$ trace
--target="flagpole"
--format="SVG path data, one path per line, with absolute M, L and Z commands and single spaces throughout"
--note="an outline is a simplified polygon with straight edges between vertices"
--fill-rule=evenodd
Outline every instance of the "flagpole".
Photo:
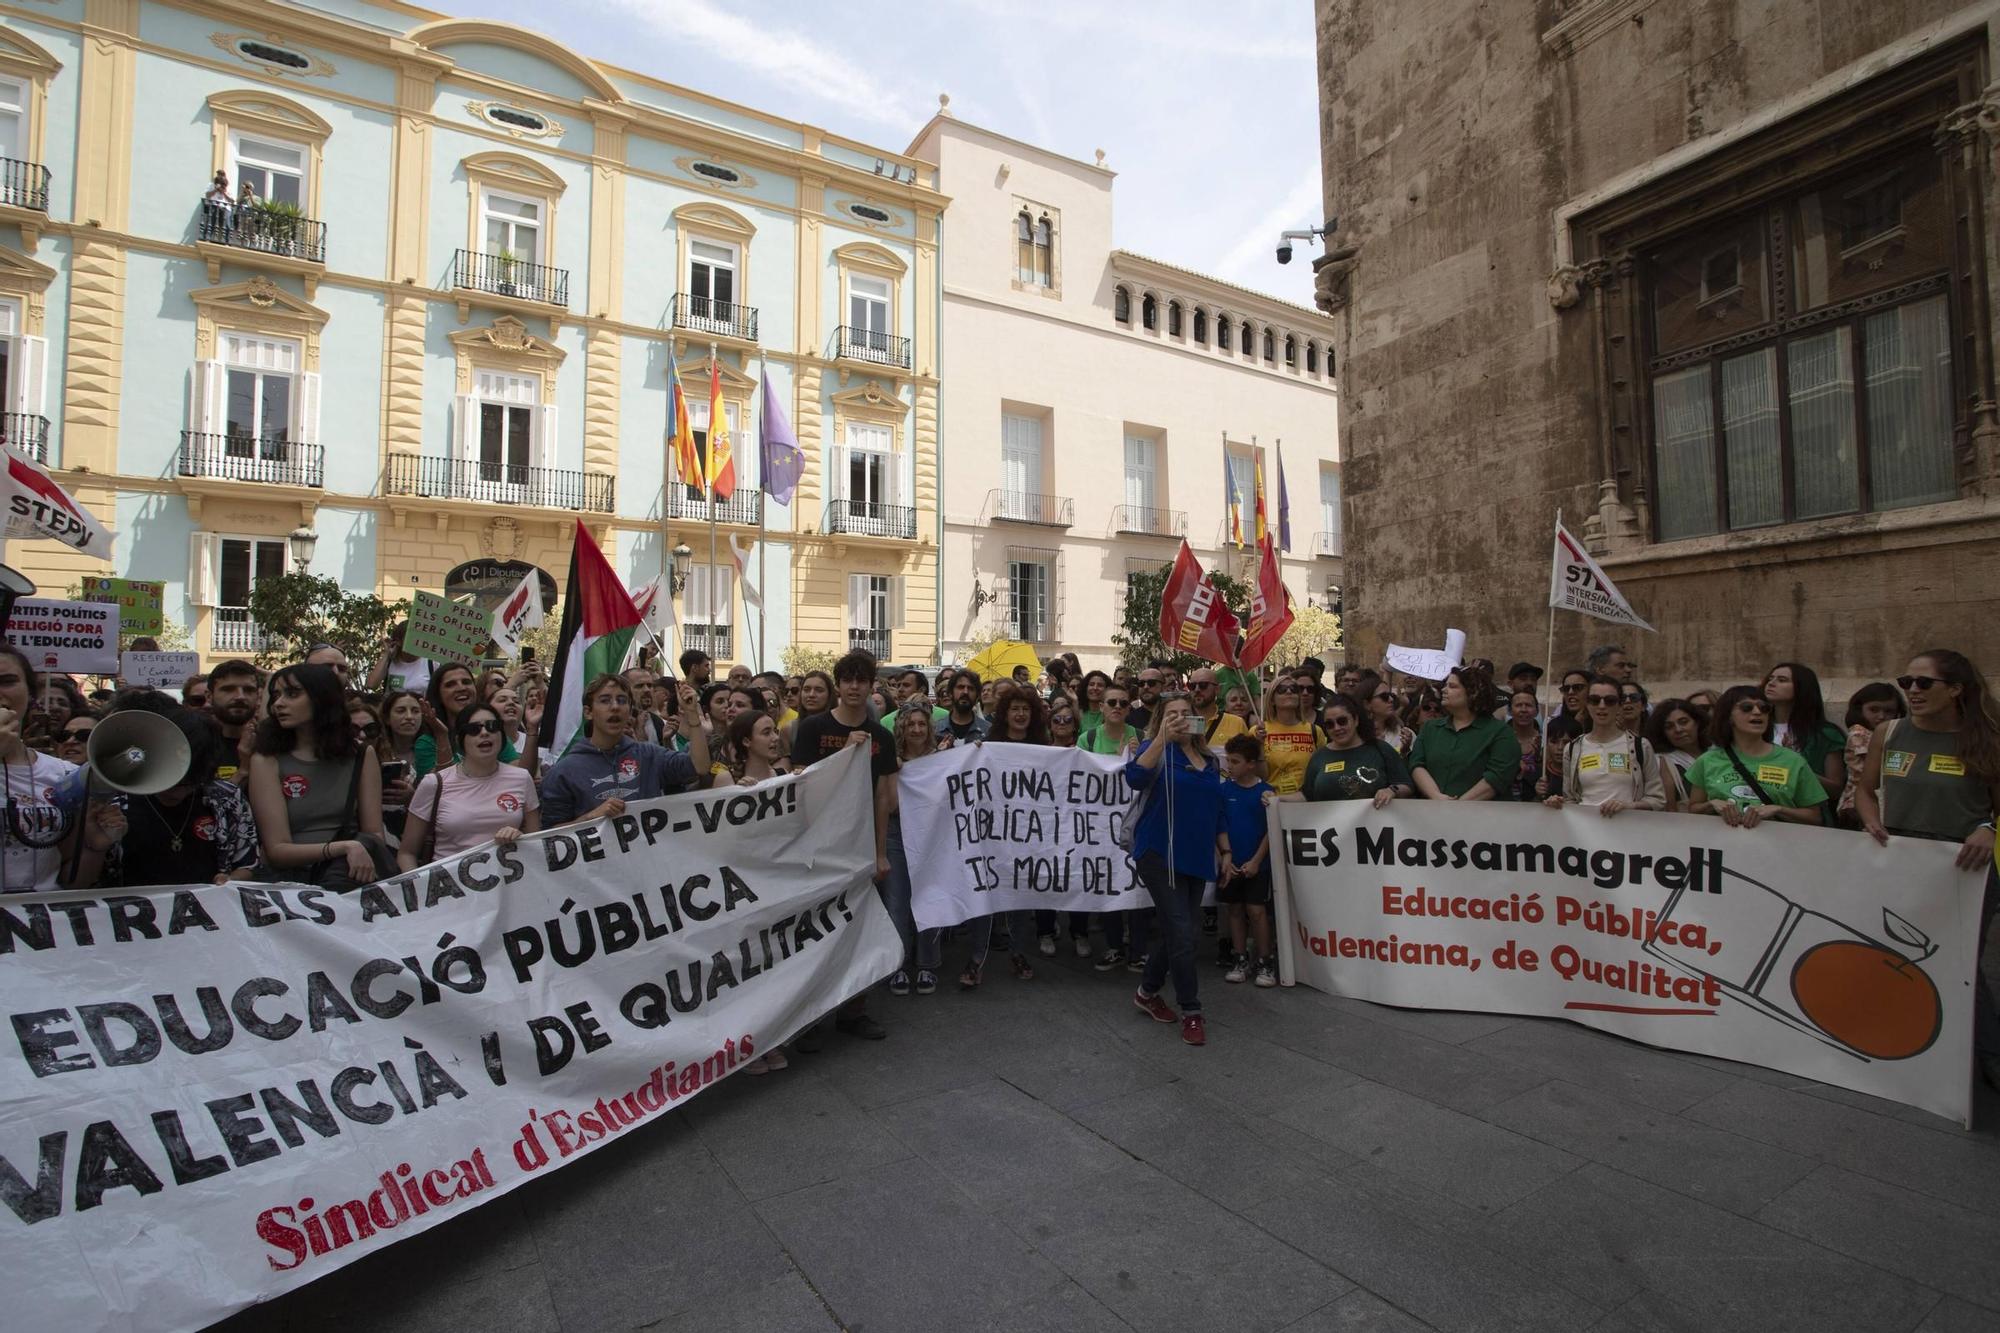
M 718 399 L 712 400 L 706 452 L 703 462 L 703 479 L 710 530 L 710 545 L 707 580 L 707 619 L 711 659 L 714 647 L 719 646 L 719 636 L 714 632 L 720 623 L 716 616 L 717 589 L 716 583 L 717 537 L 716 503 L 713 487 L 715 471 L 713 460 L 718 424 L 714 418 L 717 412 L 724 413 L 721 428 L 727 430 L 726 405 Z M 718 362 L 717 345 L 711 342 L 710 349 L 711 374 L 713 375 Z
M 1558 700 L 1560 699 L 1560 674 L 1554 670 L 1553 645 L 1555 626 L 1555 606 L 1551 604 L 1548 614 L 1548 631 L 1544 665 L 1545 673 L 1544 679 L 1553 679 L 1557 682 Z M 1556 534 L 1562 532 L 1562 512 L 1559 506 L 1556 516 Z M 1543 727 L 1544 754 L 1546 754 L 1547 716 L 1546 712 Z
M 759 389 L 757 411 L 759 450 L 759 498 L 758 579 L 759 600 L 758 609 L 758 645 L 756 669 L 760 673 L 765 670 L 764 663 L 767 646 L 767 617 L 765 596 L 767 587 L 766 558 L 767 508 L 770 496 L 766 471 L 768 461 L 763 444 L 765 421 L 764 401 L 767 382 L 768 364 L 759 352 Z

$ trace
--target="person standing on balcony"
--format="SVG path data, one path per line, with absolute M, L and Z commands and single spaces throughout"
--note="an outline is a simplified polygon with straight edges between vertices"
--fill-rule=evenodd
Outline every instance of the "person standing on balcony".
M 204 239 L 227 234 L 229 227 L 232 200 L 230 194 L 228 177 L 225 171 L 218 170 L 202 199 L 204 226 Z

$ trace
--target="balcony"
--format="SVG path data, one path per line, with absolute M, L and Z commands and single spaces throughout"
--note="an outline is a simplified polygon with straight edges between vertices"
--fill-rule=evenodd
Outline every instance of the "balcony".
M 844 325 L 836 328 L 829 349 L 829 359 L 848 360 L 909 371 L 912 365 L 910 340 L 870 329 Z
M 182 432 L 177 468 L 178 476 L 242 481 L 270 485 L 322 488 L 324 451 L 322 446 L 294 442 L 281 438 Z
M 1113 528 L 1117 533 L 1176 538 L 1185 538 L 1187 531 L 1187 514 L 1183 511 L 1128 505 L 1120 505 L 1114 511 Z
M 28 459 L 43 464 L 48 463 L 48 444 L 49 421 L 45 416 L 19 413 L 0 414 L 0 447 L 8 448 Z
M 849 628 L 848 633 L 848 651 L 860 650 L 868 652 L 879 660 L 887 660 L 891 655 L 891 632 L 885 629 L 865 629 Z
M 568 270 L 533 263 L 501 254 L 488 254 L 459 248 L 454 254 L 451 284 L 462 292 L 474 292 L 532 305 L 546 305 L 568 309 Z
M 1342 556 L 1342 533 L 1337 530 L 1332 532 L 1323 531 L 1315 534 L 1313 545 L 1313 556 L 1320 558 L 1338 558 Z
M 758 338 L 758 311 L 756 307 L 746 306 L 697 295 L 680 294 L 673 298 L 673 325 L 676 329 L 755 343 Z
M 203 204 L 197 241 L 323 265 L 326 251 L 326 223 L 267 205 L 226 208 Z
M 712 519 L 715 523 L 757 526 L 761 523 L 763 493 L 757 489 L 737 486 L 729 498 L 711 502 L 697 489 L 670 481 L 666 485 L 666 512 L 668 518 L 688 520 L 706 523 Z
M 389 458 L 384 488 L 387 495 L 510 504 L 559 510 L 612 513 L 615 506 L 615 478 L 610 475 L 540 468 L 486 461 L 396 454 Z
M 719 661 L 726 661 L 733 656 L 733 627 L 728 625 L 712 626 L 702 624 L 688 623 L 681 626 L 683 651 L 693 650 L 707 653 L 710 657 Z
M 0 207 L 21 209 L 47 214 L 51 176 L 50 169 L 40 164 L 0 157 Z
M 831 534 L 841 534 L 914 540 L 916 533 L 916 512 L 913 507 L 888 505 L 871 502 L 836 498 L 828 503 L 824 517 L 824 532 Z
M 261 653 L 269 647 L 269 635 L 254 622 L 247 607 L 218 607 L 213 608 L 211 640 L 211 651 L 217 654 L 245 656 Z
M 987 511 L 992 519 L 1047 527 L 1066 528 L 1073 525 L 1073 502 L 1070 498 L 997 489 L 989 493 Z

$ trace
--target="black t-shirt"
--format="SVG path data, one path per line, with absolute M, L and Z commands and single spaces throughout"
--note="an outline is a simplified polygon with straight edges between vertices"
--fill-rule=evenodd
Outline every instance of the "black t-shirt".
M 162 805 L 146 797 L 131 797 L 127 803 L 127 832 L 122 844 L 125 886 L 208 884 L 221 870 L 216 839 L 216 818 L 198 793 L 175 806 Z M 181 844 L 179 851 L 171 845 L 177 835 Z
M 847 745 L 850 735 L 859 731 L 870 736 L 871 743 L 871 774 L 876 779 L 894 775 L 899 767 L 895 754 L 893 736 L 878 722 L 869 719 L 852 726 L 839 722 L 831 709 L 801 719 L 796 728 L 792 758 L 795 768 L 803 769 L 838 753 Z

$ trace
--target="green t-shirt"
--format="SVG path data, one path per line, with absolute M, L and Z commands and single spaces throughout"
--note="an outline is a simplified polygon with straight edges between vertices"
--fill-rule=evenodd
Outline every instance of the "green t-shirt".
M 1079 738 L 1078 747 L 1088 752 L 1103 755 L 1116 755 L 1136 746 L 1143 738 L 1137 729 L 1128 726 L 1121 738 L 1115 741 L 1104 734 L 1102 727 L 1098 726 L 1084 731 Z
M 1813 773 L 1799 753 L 1775 744 L 1769 753 L 1756 758 L 1737 752 L 1743 766 L 1779 807 L 1808 808 L 1822 805 L 1828 798 L 1820 779 Z M 1742 808 L 1764 804 L 1725 751 L 1718 747 L 1709 749 L 1694 761 L 1684 778 L 1690 788 L 1699 787 L 1711 801 L 1727 800 Z
M 1482 780 L 1486 781 L 1498 802 L 1510 799 L 1521 761 L 1520 747 L 1510 725 L 1494 717 L 1477 717 L 1464 729 L 1454 729 L 1449 717 L 1433 719 L 1420 730 L 1408 759 L 1409 770 L 1425 769 L 1444 795 L 1458 798 Z
M 1079 726 L 1083 729 L 1087 730 L 1092 728 L 1099 727 L 1103 724 L 1102 710 L 1086 710 L 1079 713 Z

